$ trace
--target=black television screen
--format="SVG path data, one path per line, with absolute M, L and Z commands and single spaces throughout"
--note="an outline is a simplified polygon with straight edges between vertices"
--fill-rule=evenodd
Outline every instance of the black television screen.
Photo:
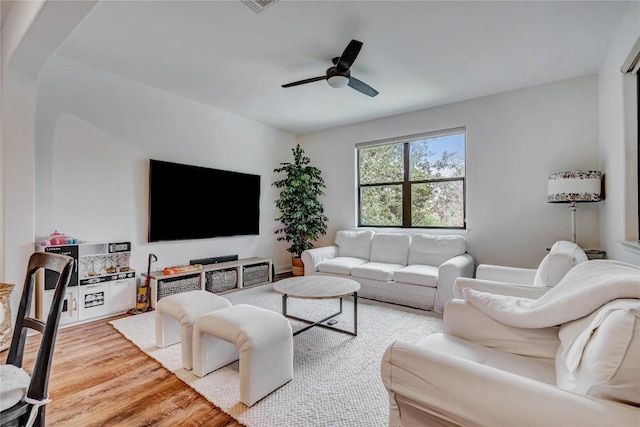
M 150 159 L 149 172 L 148 242 L 176 240 L 202 239 L 215 237 L 241 235 L 259 235 L 260 200 L 260 175 L 249 174 Z

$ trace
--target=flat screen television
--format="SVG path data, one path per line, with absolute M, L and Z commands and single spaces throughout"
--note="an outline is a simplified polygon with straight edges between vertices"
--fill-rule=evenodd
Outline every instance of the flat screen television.
M 212 238 L 216 236 L 259 235 L 260 201 L 260 175 L 250 174 L 150 159 L 149 170 L 148 242 L 153 242 Z

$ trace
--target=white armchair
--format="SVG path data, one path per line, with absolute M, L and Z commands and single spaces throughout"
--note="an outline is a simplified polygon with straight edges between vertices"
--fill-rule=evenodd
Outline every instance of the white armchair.
M 574 427 L 599 426 L 640 427 L 640 298 L 640 269 L 621 263 L 599 264 L 587 263 L 575 277 L 580 282 L 600 268 L 608 268 L 598 286 L 606 287 L 600 297 L 609 299 L 611 286 L 620 297 L 616 297 L 588 314 L 556 326 L 520 328 L 496 320 L 466 300 L 454 299 L 447 304 L 444 312 L 442 333 L 430 335 L 415 343 L 397 340 L 388 347 L 381 362 L 381 376 L 390 398 L 389 427 L 435 426 L 553 426 Z M 545 299 L 563 298 L 561 288 L 566 286 L 568 279 Z M 610 271 L 619 271 L 621 278 L 618 284 L 610 282 Z M 569 297 L 565 304 L 575 304 Z M 586 302 L 580 306 L 588 307 L 590 302 Z
M 477 265 L 475 278 L 458 278 L 459 282 L 455 283 L 453 291 L 456 298 L 463 298 L 462 289 L 468 287 L 481 291 L 528 298 L 538 298 L 561 280 L 569 270 L 579 264 L 588 260 L 586 254 L 577 244 L 567 241 L 558 241 L 552 245 L 549 252 L 535 269 L 484 264 Z

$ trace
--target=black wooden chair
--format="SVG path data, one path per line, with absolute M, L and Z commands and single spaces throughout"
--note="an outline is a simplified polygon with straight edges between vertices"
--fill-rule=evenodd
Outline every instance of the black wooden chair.
M 16 379 L 17 384 L 21 380 L 27 383 L 12 390 L 2 390 L 5 396 L 18 393 L 22 394 L 20 400 L 14 405 L 0 412 L 0 426 L 34 426 L 45 427 L 45 405 L 48 401 L 48 383 L 56 338 L 65 294 L 74 266 L 74 261 L 72 257 L 50 253 L 36 252 L 31 255 L 29 261 L 21 299 L 17 315 L 16 323 L 5 365 L 0 365 L 0 373 L 3 377 L 6 384 L 0 384 L 0 389 L 8 388 L 9 379 Z M 40 269 L 47 269 L 59 274 L 55 288 L 52 304 L 46 322 L 30 317 L 32 301 L 35 288 L 36 275 Z M 28 328 L 42 333 L 37 355 L 30 376 L 22 369 L 24 352 Z M 27 387 L 26 396 L 23 389 Z

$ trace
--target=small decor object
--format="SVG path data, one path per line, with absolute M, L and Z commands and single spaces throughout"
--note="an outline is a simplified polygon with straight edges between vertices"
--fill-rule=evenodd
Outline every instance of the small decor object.
M 292 271 L 293 275 L 297 276 L 304 275 L 304 264 L 302 261 L 301 257 L 296 256 L 292 256 Z
M 15 285 L 7 283 L 0 283 L 0 300 L 1 316 L 2 320 L 0 324 L 0 351 L 3 351 L 9 348 L 13 332 L 12 325 L 12 317 L 10 303 L 10 296 Z
M 280 212 L 281 216 L 276 219 L 282 224 L 275 232 L 278 241 L 285 241 L 291 243 L 287 251 L 292 253 L 293 275 L 304 275 L 303 267 L 296 265 L 303 251 L 313 248 L 313 242 L 320 236 L 326 234 L 327 223 L 328 219 L 324 214 L 323 206 L 317 198 L 324 194 L 323 190 L 326 186 L 318 168 L 311 166 L 309 157 L 305 156 L 303 148 L 298 144 L 292 151 L 294 159 L 293 163 L 280 163 L 280 167 L 274 169 L 274 173 L 285 173 L 285 177 L 271 184 L 280 190 L 280 194 L 275 203 Z
M 554 173 L 548 177 L 548 203 L 570 203 L 569 207 L 571 214 L 572 236 L 572 242 L 576 244 L 576 203 L 597 202 L 601 201 L 601 185 L 602 173 L 599 171 L 585 171 L 579 170 Z
M 202 270 L 203 266 L 200 264 L 180 265 L 167 267 L 163 269 L 163 274 L 168 275 L 182 273 L 186 273 L 188 272 Z
M 148 257 L 148 265 L 147 272 L 144 283 L 138 289 L 136 301 L 136 308 L 129 310 L 129 314 L 140 314 L 151 310 L 151 290 L 150 286 L 151 274 L 151 263 L 157 261 L 156 255 L 150 253 Z
M 62 245 L 77 244 L 81 242 L 77 239 L 55 230 L 54 232 L 49 235 L 46 239 L 39 242 L 40 246 L 53 246 Z

